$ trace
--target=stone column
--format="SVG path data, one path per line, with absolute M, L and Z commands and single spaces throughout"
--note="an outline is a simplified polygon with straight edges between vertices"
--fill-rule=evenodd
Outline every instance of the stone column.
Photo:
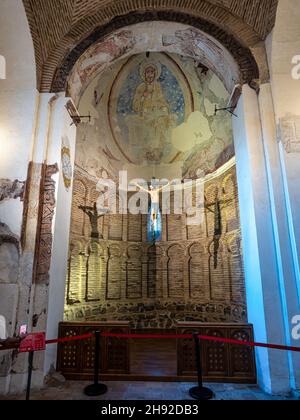
M 292 243 L 294 232 L 291 228 L 292 221 L 287 210 L 290 199 L 289 192 L 285 187 L 287 175 L 281 161 L 280 150 L 277 140 L 276 125 L 271 86 L 269 83 L 261 86 L 259 97 L 260 112 L 263 134 L 264 149 L 271 201 L 275 241 L 277 253 L 281 295 L 282 299 L 286 333 L 286 341 L 288 345 L 299 347 L 299 341 L 293 340 L 292 333 L 292 320 L 295 315 L 300 313 L 300 306 L 298 292 L 297 280 L 298 264 L 297 257 L 293 252 L 293 247 Z M 290 364 L 291 386 L 300 389 L 300 355 L 296 353 L 290 353 Z
M 66 108 L 66 104 L 70 99 L 65 97 L 64 93 L 56 96 L 50 105 L 51 109 L 49 137 L 47 150 L 46 161 L 48 165 L 57 164 L 59 172 L 53 176 L 55 183 L 55 199 L 56 197 L 55 212 L 52 228 L 53 236 L 51 260 L 49 275 L 49 285 L 46 286 L 48 290 L 42 291 L 42 299 L 45 300 L 46 311 L 45 320 L 47 324 L 46 332 L 48 337 L 53 338 L 57 337 L 59 322 L 63 321 L 64 313 L 65 297 L 69 244 L 69 238 L 71 217 L 72 195 L 72 188 L 73 178 L 71 173 L 70 185 L 64 177 L 62 158 L 62 154 L 69 153 L 70 164 L 73 171 L 74 169 L 76 134 L 76 126 L 73 124 Z M 45 357 L 44 374 L 49 371 L 51 364 L 56 365 L 56 346 L 48 346 Z
M 268 343 L 286 343 L 286 334 L 282 301 L 280 289 L 280 276 L 278 262 L 278 253 L 274 233 L 274 225 L 267 166 L 264 150 L 263 135 L 257 93 L 245 84 L 236 112 L 239 118 L 233 118 L 233 126 L 237 165 L 237 170 L 243 243 L 248 312 L 249 322 L 254 324 L 255 340 Z M 288 353 L 264 349 L 256 349 L 256 356 L 259 385 L 266 391 L 272 393 L 290 392 L 290 381 Z

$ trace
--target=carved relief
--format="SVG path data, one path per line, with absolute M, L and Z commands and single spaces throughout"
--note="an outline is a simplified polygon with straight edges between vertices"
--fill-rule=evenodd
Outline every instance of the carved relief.
M 58 167 L 56 163 L 55 165 L 44 165 L 43 172 L 43 178 L 41 184 L 40 206 L 39 211 L 39 220 L 38 231 L 36 241 L 36 252 L 35 259 L 34 282 L 43 283 L 47 283 L 49 280 L 49 274 L 51 261 L 53 237 L 52 232 L 52 224 L 56 205 L 55 194 L 55 182 L 51 177 L 58 172 Z
M 280 119 L 280 123 L 281 139 L 285 149 L 287 153 L 300 153 L 300 116 L 290 115 L 290 114 L 285 117 Z

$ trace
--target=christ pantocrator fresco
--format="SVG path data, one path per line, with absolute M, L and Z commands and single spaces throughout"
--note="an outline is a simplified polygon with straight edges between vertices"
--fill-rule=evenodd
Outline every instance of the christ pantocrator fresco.
M 161 73 L 161 64 L 152 62 L 143 62 L 140 66 L 140 76 L 143 81 L 136 89 L 133 101 L 133 110 L 136 114 L 127 116 L 126 121 L 128 127 L 130 146 L 133 147 L 143 145 L 145 152 L 143 158 L 148 161 L 160 161 L 162 157 L 163 151 L 167 144 L 171 143 L 172 130 L 176 127 L 178 118 L 176 114 L 171 114 L 170 106 L 165 97 L 159 80 Z

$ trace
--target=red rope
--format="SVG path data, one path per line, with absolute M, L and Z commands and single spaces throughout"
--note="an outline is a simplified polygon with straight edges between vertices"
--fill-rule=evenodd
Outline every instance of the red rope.
M 198 335 L 201 340 L 218 342 L 223 343 L 246 346 L 249 347 L 257 347 L 273 349 L 289 351 L 300 352 L 300 347 L 290 347 L 286 346 L 269 344 L 250 342 L 238 340 L 228 339 L 217 337 L 210 336 L 206 336 Z M 193 334 L 181 335 L 154 335 L 156 334 L 151 335 L 133 334 L 119 334 L 105 333 L 101 333 L 101 336 L 106 337 L 125 338 L 141 339 L 145 338 L 152 339 L 193 339 Z
M 201 340 L 218 342 L 249 347 L 256 347 L 279 350 L 286 351 L 300 352 L 300 348 L 280 345 L 269 344 L 250 342 L 243 341 L 210 336 L 206 336 L 198 335 Z M 123 334 L 105 333 L 101 333 L 102 337 L 112 338 L 131 339 L 193 339 L 193 334 L 172 334 L 168 335 L 152 334 Z M 47 345 L 51 344 L 72 342 L 75 341 L 85 340 L 93 337 L 95 335 L 92 333 L 83 335 L 52 340 L 45 341 Z
M 79 341 L 88 339 L 94 337 L 95 334 L 93 333 L 89 333 L 91 334 L 86 334 L 84 335 L 71 337 L 63 338 L 59 339 L 49 340 L 46 341 L 46 345 L 61 343 L 71 342 L 75 341 Z

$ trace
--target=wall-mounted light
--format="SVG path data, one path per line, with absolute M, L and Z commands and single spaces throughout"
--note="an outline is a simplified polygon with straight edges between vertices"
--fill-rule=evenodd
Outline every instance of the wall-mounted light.
M 66 108 L 69 114 L 72 121 L 71 125 L 75 124 L 76 126 L 80 124 L 81 123 L 83 119 L 88 119 L 89 123 L 91 122 L 91 115 L 80 115 L 78 111 L 72 101 L 71 100 L 66 104 Z

